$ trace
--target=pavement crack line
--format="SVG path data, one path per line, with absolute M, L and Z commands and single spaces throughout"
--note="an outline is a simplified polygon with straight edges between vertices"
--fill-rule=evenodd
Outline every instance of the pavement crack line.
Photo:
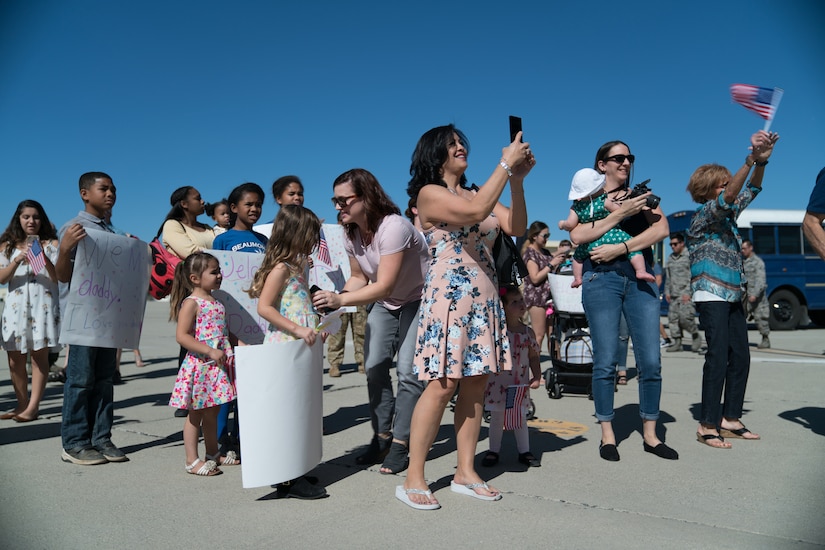
M 731 532 L 758 536 L 770 539 L 775 540 L 816 545 L 822 545 L 819 542 L 796 538 L 785 537 L 776 535 L 732 527 L 728 525 L 721 525 L 696 521 L 683 518 L 661 515 L 652 514 L 636 511 L 581 502 L 570 501 L 563 499 L 555 499 L 537 495 L 525 494 L 503 491 L 503 495 L 511 495 L 520 497 L 548 502 L 553 502 L 565 505 L 586 509 L 591 509 L 610 512 L 614 512 L 652 519 L 660 519 L 707 528 L 720 529 Z

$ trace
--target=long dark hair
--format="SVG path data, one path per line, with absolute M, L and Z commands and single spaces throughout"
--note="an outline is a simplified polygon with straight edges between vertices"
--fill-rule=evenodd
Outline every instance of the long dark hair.
M 37 210 L 41 222 L 38 236 L 41 241 L 53 240 L 58 238 L 57 234 L 42 205 L 38 201 L 27 199 L 19 203 L 11 219 L 9 224 L 0 237 L 0 243 L 5 243 L 5 255 L 10 258 L 16 246 L 20 243 L 26 240 L 27 236 L 19 220 L 20 215 L 25 208 L 33 208 Z
M 340 184 L 350 183 L 356 196 L 362 199 L 365 208 L 368 229 L 372 234 L 376 232 L 383 218 L 392 214 L 401 215 L 399 207 L 391 200 L 373 174 L 364 169 L 356 168 L 347 171 L 337 177 L 333 183 L 333 189 Z M 358 226 L 354 223 L 349 223 L 344 225 L 348 237 L 353 240 Z
M 173 220 L 180 222 L 185 218 L 185 212 L 180 203 L 185 200 L 189 193 L 195 187 L 191 186 L 182 186 L 173 191 L 170 197 L 171 208 L 158 230 L 156 237 L 160 235 L 166 221 Z
M 431 129 L 421 136 L 416 146 L 412 156 L 410 171 L 411 179 L 407 188 L 407 193 L 411 199 L 417 202 L 417 197 L 421 188 L 429 183 L 447 187 L 443 179 L 443 166 L 447 159 L 448 148 L 453 139 L 454 134 L 458 135 L 460 141 L 466 151 L 468 157 L 470 153 L 470 144 L 465 135 L 452 124 Z M 463 173 L 458 184 L 462 187 L 467 188 L 467 179 Z

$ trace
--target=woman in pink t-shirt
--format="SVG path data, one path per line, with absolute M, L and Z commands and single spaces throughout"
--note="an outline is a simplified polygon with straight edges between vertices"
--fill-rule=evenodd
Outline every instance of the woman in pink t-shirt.
M 383 461 L 381 474 L 394 474 L 405 470 L 408 464 L 407 451 L 412 412 L 424 386 L 413 373 L 412 367 L 422 288 L 429 258 L 424 238 L 400 212 L 371 173 L 362 169 L 352 169 L 338 176 L 333 184 L 333 203 L 340 212 L 340 220 L 346 231 L 346 249 L 350 258 L 351 276 L 340 293 L 317 291 L 313 297 L 314 307 L 336 309 L 343 306 L 369 305 L 364 346 L 370 413 L 374 435 L 366 451 L 356 458 L 357 464 L 368 465 Z M 398 378 L 398 390 L 394 397 L 390 369 L 397 349 L 396 371 Z

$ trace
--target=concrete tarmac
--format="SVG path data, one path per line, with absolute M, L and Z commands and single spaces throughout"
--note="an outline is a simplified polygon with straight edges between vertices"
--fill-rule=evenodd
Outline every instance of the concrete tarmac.
M 124 385 L 116 386 L 113 441 L 128 454 L 130 462 L 80 467 L 60 461 L 61 384 L 50 382 L 38 421 L 26 424 L 0 420 L 0 549 L 154 548 L 470 548 L 474 547 L 635 548 L 701 548 L 796 549 L 825 547 L 825 409 L 822 382 L 825 371 L 825 329 L 771 333 L 772 350 L 757 351 L 758 334 L 751 330 L 752 362 L 743 421 L 763 438 L 759 441 L 732 440 L 732 450 L 716 450 L 696 442 L 703 358 L 690 352 L 664 353 L 660 436 L 681 454 L 678 461 L 665 461 L 643 451 L 636 380 L 631 351 L 629 384 L 618 389 L 615 406 L 621 462 L 605 462 L 598 455 L 599 433 L 590 399 L 574 392 L 552 401 L 543 389 L 532 391 L 539 420 L 530 434 L 532 452 L 541 459 L 542 467 L 529 469 L 519 464 L 513 436 L 505 434 L 501 463 L 492 469 L 479 467 L 488 444 L 486 424 L 482 428 L 477 457 L 480 473 L 505 495 L 499 502 L 484 502 L 453 493 L 448 488 L 456 464 L 451 412 L 447 410 L 425 473 L 442 507 L 439 511 L 415 511 L 393 498 L 395 486 L 403 483 L 403 475 L 381 475 L 377 467 L 356 466 L 355 457 L 371 439 L 365 380 L 352 363 L 351 342 L 342 378 L 324 377 L 324 461 L 313 472 L 331 495 L 323 500 L 274 499 L 274 488 L 242 489 L 241 467 L 223 467 L 224 475 L 206 478 L 185 474 L 181 431 L 183 423 L 166 404 L 178 369 L 174 327 L 166 321 L 168 304 L 148 304 L 141 349 L 148 366 L 137 369 L 128 350 L 123 355 Z M 0 374 L 0 412 L 16 405 L 6 366 Z

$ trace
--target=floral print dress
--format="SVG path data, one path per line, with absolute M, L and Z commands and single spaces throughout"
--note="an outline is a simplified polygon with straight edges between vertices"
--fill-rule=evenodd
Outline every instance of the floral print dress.
M 219 300 L 210 301 L 192 296 L 185 298 L 195 300 L 198 307 L 198 313 L 195 324 L 195 339 L 217 349 L 222 349 L 226 355 L 224 366 L 217 365 L 206 356 L 187 352 L 179 371 L 169 403 L 172 408 L 198 410 L 230 402 L 236 398 L 235 388 L 230 377 L 234 367 L 234 357 L 225 321 L 225 308 Z
M 430 251 L 431 259 L 424 281 L 414 363 L 414 371 L 420 380 L 431 380 L 443 377 L 453 378 L 494 373 L 511 368 L 510 346 L 507 336 L 505 316 L 499 295 L 497 278 L 492 260 L 491 251 L 499 230 L 498 220 L 492 214 L 479 224 L 468 226 L 459 226 L 442 223 L 425 232 Z
M 537 355 L 539 351 L 537 341 L 532 330 L 525 327 L 521 331 L 517 332 L 508 331 L 510 345 L 513 359 L 512 371 L 505 371 L 489 377 L 484 403 L 485 409 L 492 411 L 505 411 L 507 387 L 513 385 L 529 385 L 531 380 L 530 359 L 531 348 Z M 526 408 L 527 401 L 525 398 L 524 404 Z
M 316 327 L 319 322 L 319 317 L 314 311 L 307 283 L 307 269 L 296 273 L 294 269 L 290 269 L 290 274 L 281 293 L 279 313 L 286 318 L 298 325 L 304 327 Z M 290 333 L 284 332 L 270 323 L 264 337 L 264 343 L 279 343 L 293 341 L 297 338 Z
M 8 283 L 8 291 L 2 315 L 2 338 L 3 348 L 8 351 L 17 351 L 24 354 L 45 348 L 58 346 L 59 328 L 59 297 L 57 285 L 49 276 L 45 268 L 35 275 L 28 263 L 17 267 L 12 278 Z M 15 247 L 10 258 L 4 253 L 0 253 L 0 268 L 6 268 L 20 254 L 26 253 Z M 58 249 L 55 243 L 44 243 L 43 249 L 46 256 L 54 263 L 57 257 Z

